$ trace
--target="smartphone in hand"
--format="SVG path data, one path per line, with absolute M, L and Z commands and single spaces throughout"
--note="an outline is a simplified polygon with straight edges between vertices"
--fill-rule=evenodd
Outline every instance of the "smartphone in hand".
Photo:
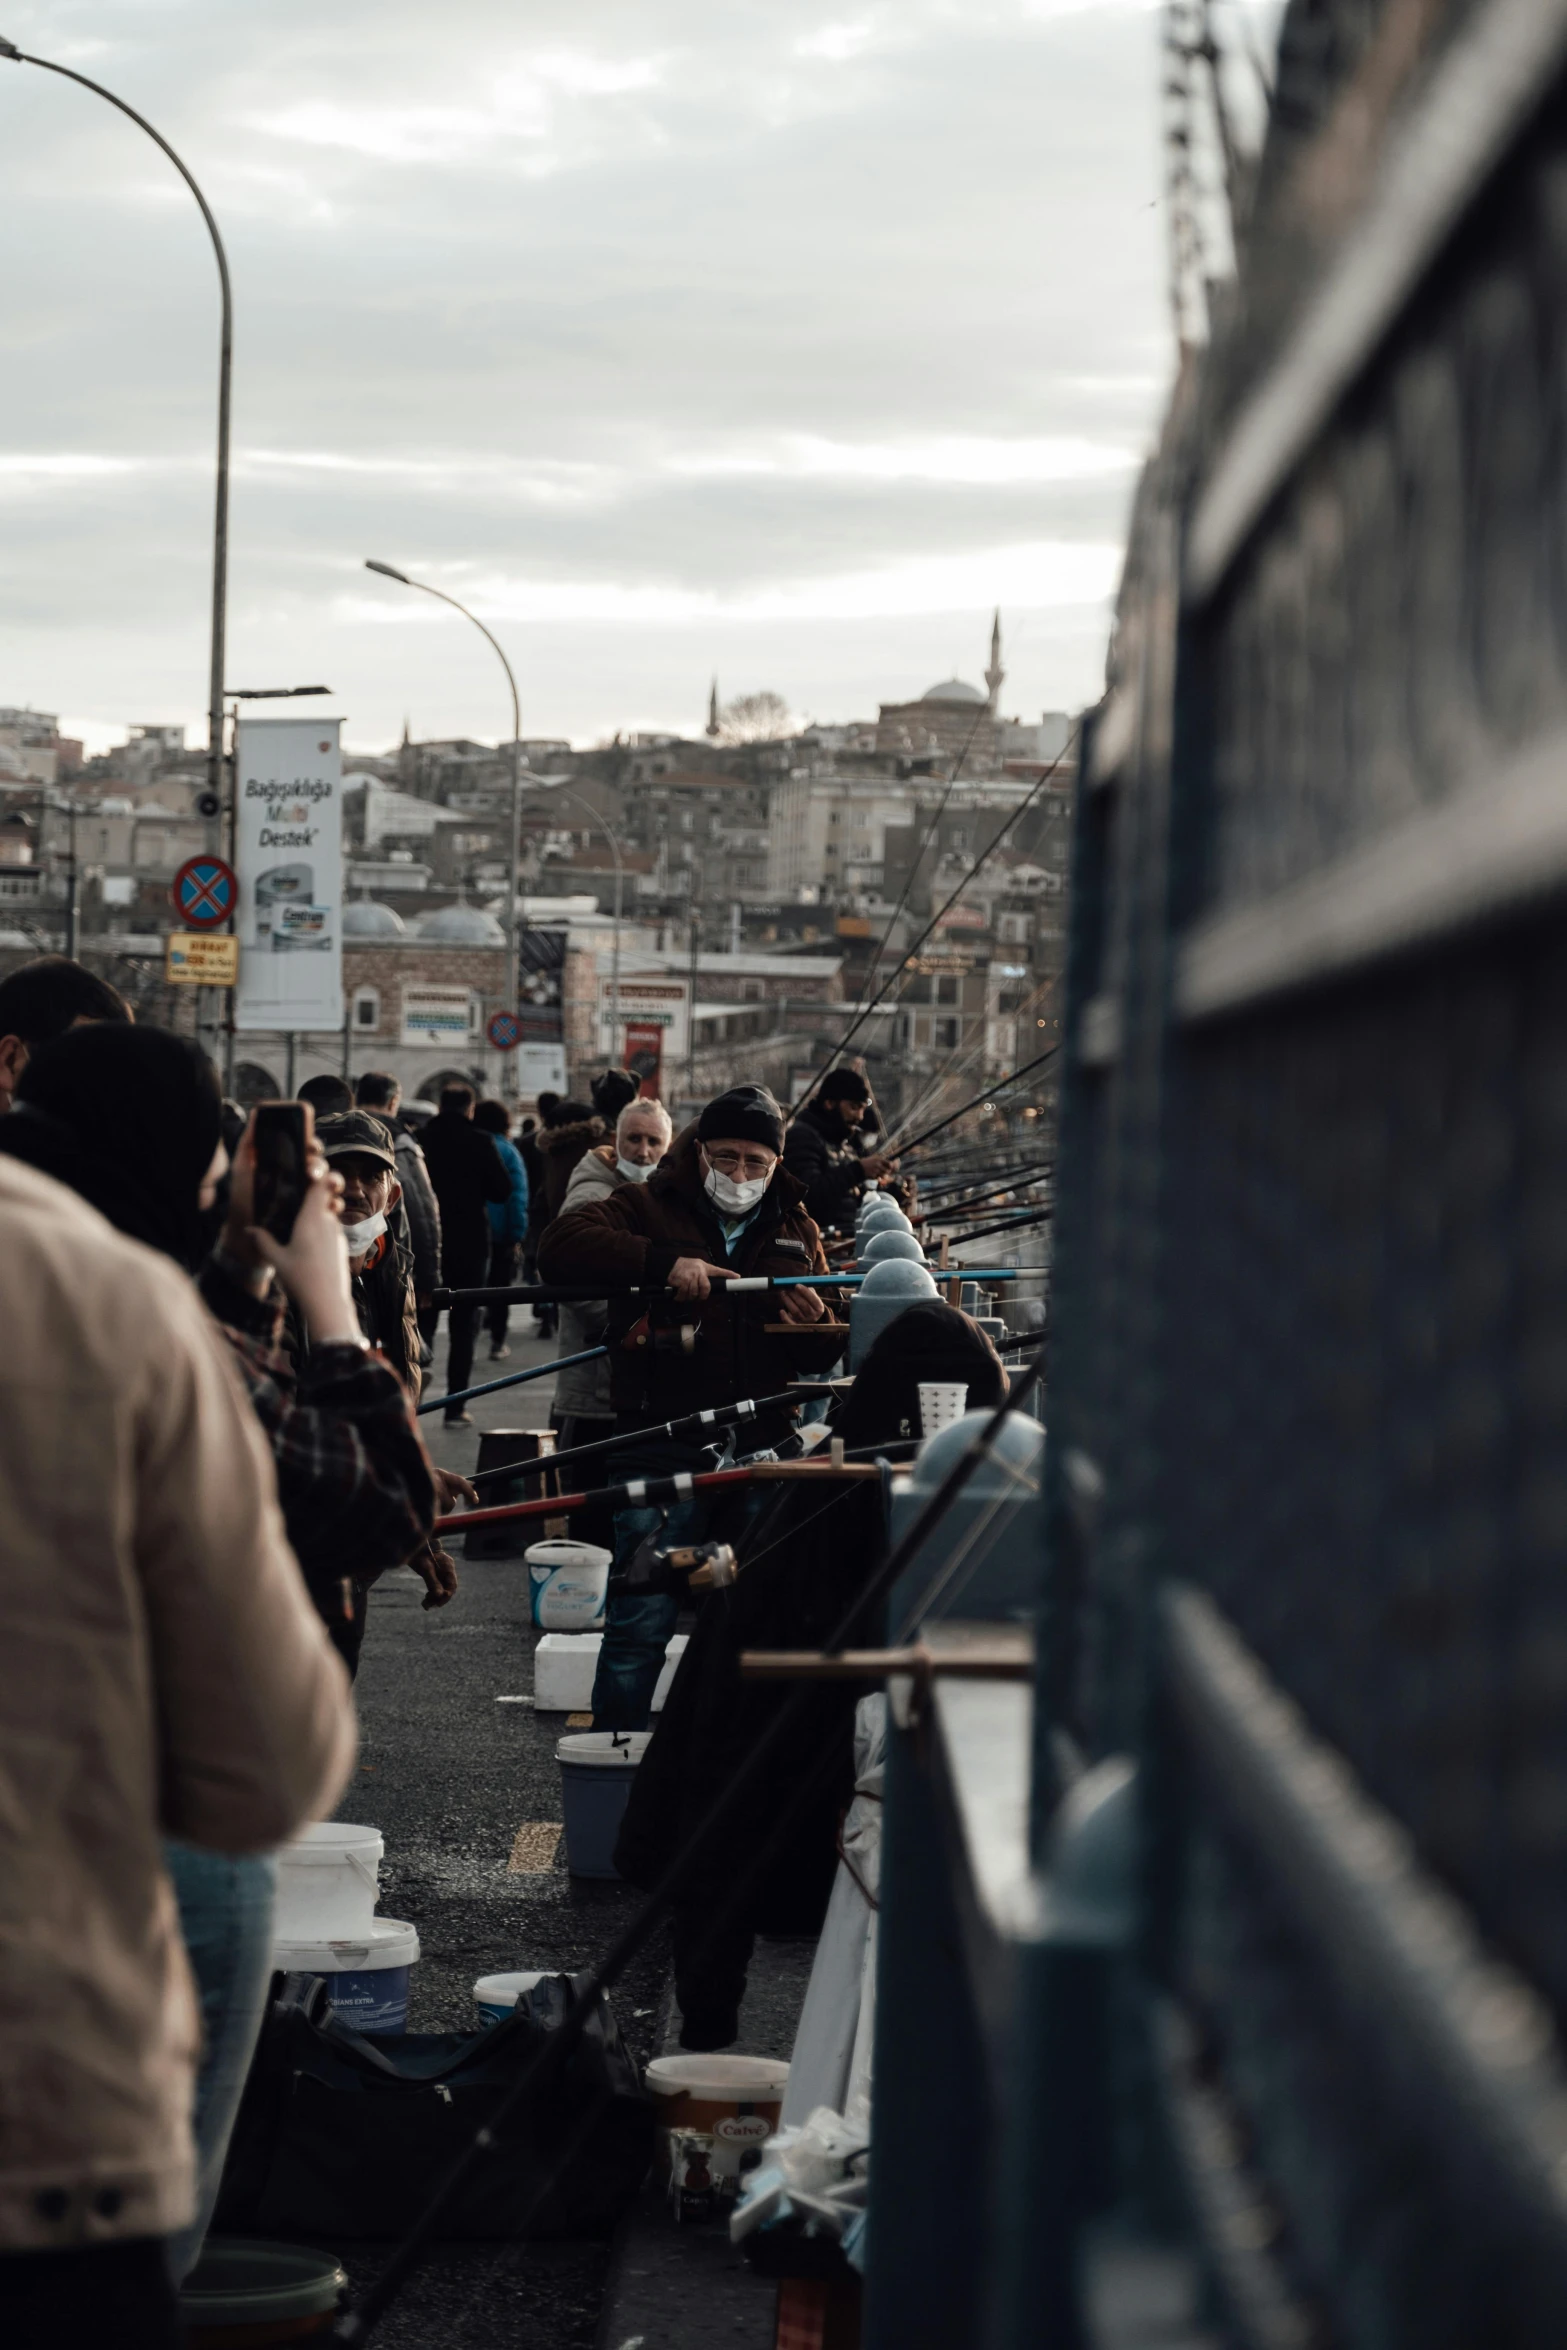
M 270 1101 L 257 1105 L 254 1121 L 255 1166 L 253 1196 L 253 1222 L 281 1242 L 288 1242 L 308 1185 L 310 1156 L 314 1138 L 314 1113 L 310 1104 L 297 1101 Z

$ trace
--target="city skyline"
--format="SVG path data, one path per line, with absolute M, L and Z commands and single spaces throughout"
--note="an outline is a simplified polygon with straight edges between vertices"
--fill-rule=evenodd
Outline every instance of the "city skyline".
M 80 0 L 20 8 L 11 36 L 118 87 L 186 152 L 225 228 L 237 295 L 230 683 L 329 679 L 352 745 L 505 730 L 485 652 L 447 614 L 363 575 L 362 557 L 380 555 L 462 595 L 504 636 L 523 685 L 525 731 L 588 743 L 623 729 L 699 732 L 714 670 L 726 696 L 771 688 L 803 719 L 844 720 L 981 666 L 980 633 L 998 601 L 1008 618 L 1008 710 L 1076 707 L 1097 693 L 1129 496 L 1169 369 L 1159 190 L 1157 18 L 1130 0 L 1074 9 L 1015 0 L 960 13 L 938 0 L 806 20 L 790 6 L 717 13 L 690 0 L 530 10 L 526 34 L 487 0 L 449 10 L 436 51 L 412 9 L 346 7 L 325 26 L 294 0 L 220 29 L 184 0 L 159 11 Z M 9 423 L 0 447 L 4 688 L 102 749 L 130 714 L 201 728 L 216 294 L 194 209 L 148 143 L 86 94 L 17 68 L 0 78 L 0 184 L 19 219 L 5 319 Z

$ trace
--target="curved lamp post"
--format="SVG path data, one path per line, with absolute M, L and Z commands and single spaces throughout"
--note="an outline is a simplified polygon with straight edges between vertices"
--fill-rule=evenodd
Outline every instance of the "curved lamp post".
M 225 251 L 216 220 L 196 179 L 167 139 L 132 106 L 103 85 L 68 67 L 27 53 L 0 36 L 0 60 L 32 65 L 77 83 L 107 101 L 139 127 L 168 157 L 194 196 L 208 231 L 218 267 L 221 297 L 221 328 L 212 604 L 208 708 L 207 780 L 209 793 L 221 803 L 228 521 L 232 307 L 230 280 Z
M 454 597 L 383 562 L 365 558 L 365 569 L 428 594 L 454 609 L 479 630 L 500 660 L 509 686 L 513 714 L 510 877 L 506 930 L 508 954 L 507 1001 L 515 1003 L 520 987 L 519 955 L 519 908 L 521 841 L 521 769 L 520 702 L 513 668 L 499 642 L 481 620 Z M 515 1063 L 508 1061 L 508 1074 L 514 1077 Z

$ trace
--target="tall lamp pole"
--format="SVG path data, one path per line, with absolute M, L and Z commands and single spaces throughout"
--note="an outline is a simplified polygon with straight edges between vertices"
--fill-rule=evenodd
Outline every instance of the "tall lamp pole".
M 223 709 L 223 675 L 225 654 L 232 331 L 231 285 L 225 251 L 215 217 L 195 177 L 166 138 L 132 106 L 103 85 L 68 67 L 27 53 L 0 36 L 0 60 L 28 64 L 70 80 L 104 99 L 137 125 L 167 156 L 192 192 L 208 231 L 218 267 L 221 296 L 221 324 L 216 482 L 208 714 L 207 787 L 212 799 L 222 805 Z M 209 822 L 221 821 L 216 810 Z
M 514 1003 L 519 989 L 519 907 L 521 847 L 521 772 L 520 703 L 514 672 L 502 646 L 478 616 L 446 592 L 415 579 L 384 562 L 366 558 L 365 569 L 428 594 L 459 612 L 485 637 L 502 664 L 510 691 L 513 712 L 510 881 L 506 930 L 508 956 L 507 1003 Z M 516 1093 L 515 1061 L 508 1062 L 509 1091 Z

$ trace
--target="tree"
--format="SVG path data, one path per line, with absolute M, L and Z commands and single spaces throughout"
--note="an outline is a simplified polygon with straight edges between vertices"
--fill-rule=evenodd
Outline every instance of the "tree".
M 773 691 L 765 690 L 737 697 L 722 707 L 719 719 L 719 739 L 728 746 L 778 741 L 793 732 L 792 714 L 785 698 Z

